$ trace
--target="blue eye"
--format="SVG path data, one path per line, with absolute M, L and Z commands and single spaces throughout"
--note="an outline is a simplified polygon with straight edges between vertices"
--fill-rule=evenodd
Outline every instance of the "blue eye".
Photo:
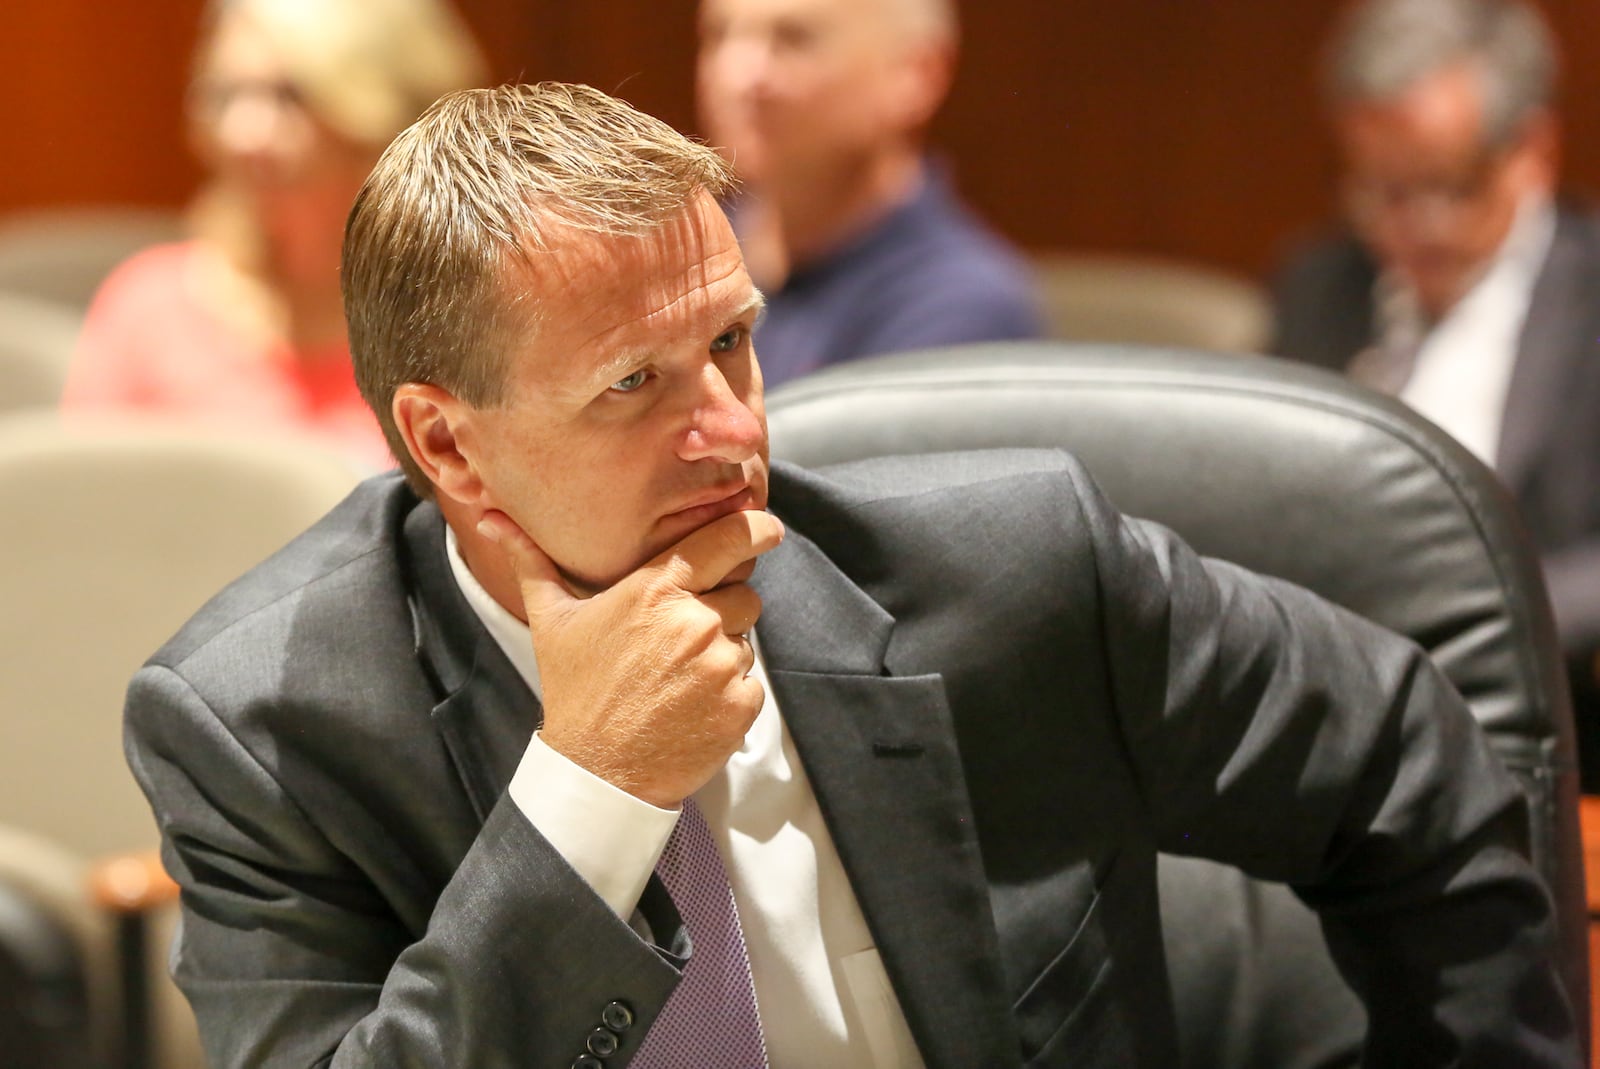
M 648 372 L 644 370 L 639 370 L 616 382 L 608 389 L 620 393 L 631 393 L 642 387 L 648 379 Z
M 713 340 L 710 347 L 712 352 L 721 353 L 730 352 L 736 349 L 744 338 L 745 330 L 742 326 L 728 330 Z

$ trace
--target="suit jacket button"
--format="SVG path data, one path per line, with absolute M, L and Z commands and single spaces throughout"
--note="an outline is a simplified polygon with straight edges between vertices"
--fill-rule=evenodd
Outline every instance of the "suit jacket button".
M 617 1051 L 619 1044 L 617 1035 L 606 1028 L 597 1028 L 587 1037 L 586 1046 L 590 1054 L 603 1058 L 609 1057 Z
M 625 1002 L 613 1001 L 606 1006 L 602 1012 L 602 1023 L 613 1032 L 621 1033 L 627 1031 L 632 1025 L 635 1019 L 631 1010 Z
M 572 1064 L 571 1069 L 604 1069 L 604 1064 L 598 1059 L 588 1054 L 581 1054 Z

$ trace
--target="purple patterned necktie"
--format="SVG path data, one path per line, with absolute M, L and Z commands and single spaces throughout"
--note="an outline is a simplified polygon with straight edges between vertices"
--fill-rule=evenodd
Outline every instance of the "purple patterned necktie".
M 747 952 L 724 863 L 698 805 L 687 798 L 656 869 L 688 929 L 693 949 L 681 979 L 629 1065 L 631 1069 L 766 1069 L 768 1064 Z

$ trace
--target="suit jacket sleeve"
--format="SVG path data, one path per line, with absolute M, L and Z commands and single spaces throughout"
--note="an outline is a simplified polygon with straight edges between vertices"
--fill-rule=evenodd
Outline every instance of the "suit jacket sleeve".
M 1229 862 L 1256 876 L 1289 883 L 1319 912 L 1332 954 L 1370 1013 L 1367 1065 L 1461 1065 L 1494 1067 L 1577 1064 L 1571 1017 L 1552 960 L 1553 921 L 1547 893 L 1524 856 L 1526 820 L 1521 795 L 1457 695 L 1418 648 L 1293 586 L 1198 557 L 1166 529 L 1117 516 L 1079 472 L 1077 477 L 1095 554 L 1112 691 L 1126 745 L 1161 849 Z
M 1560 550 L 1545 555 L 1542 561 L 1558 627 L 1569 655 L 1590 659 L 1600 648 L 1600 536 L 1577 542 Z
M 624 1046 L 635 1045 L 675 983 L 681 959 L 648 945 L 610 911 L 543 840 L 510 799 L 503 796 L 428 915 L 406 918 L 320 827 L 311 812 L 317 800 L 293 798 L 182 676 L 172 668 L 153 664 L 138 673 L 128 693 L 127 746 L 134 772 L 151 798 L 162 826 L 165 864 L 184 888 L 183 934 L 174 952 L 173 973 L 198 1013 L 210 1065 L 266 1067 L 570 1067 L 610 1003 L 623 1002 L 636 1018 Z M 430 901 L 423 889 L 412 900 Z

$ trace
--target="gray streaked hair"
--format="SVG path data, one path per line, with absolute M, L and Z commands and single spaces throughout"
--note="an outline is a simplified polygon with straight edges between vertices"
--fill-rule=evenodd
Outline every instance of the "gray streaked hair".
M 721 198 L 732 186 L 731 170 L 716 152 L 612 97 L 586 86 L 543 83 L 461 91 L 441 98 L 387 148 L 356 198 L 345 233 L 342 278 L 355 378 L 412 485 L 425 496 L 432 490 L 407 451 L 390 409 L 396 388 L 410 382 L 438 385 L 469 404 L 485 408 L 504 401 L 507 348 L 536 328 L 541 312 L 537 295 L 517 291 L 538 252 L 574 232 L 610 235 L 649 233 L 689 207 L 702 192 Z
M 1348 10 L 1328 54 L 1326 88 L 1333 105 L 1392 99 L 1423 77 L 1462 60 L 1475 64 L 1483 77 L 1485 109 L 1485 143 L 1495 147 L 1510 142 L 1529 115 L 1548 105 L 1553 96 L 1558 65 L 1551 33 L 1539 11 L 1522 0 L 1368 0 Z

